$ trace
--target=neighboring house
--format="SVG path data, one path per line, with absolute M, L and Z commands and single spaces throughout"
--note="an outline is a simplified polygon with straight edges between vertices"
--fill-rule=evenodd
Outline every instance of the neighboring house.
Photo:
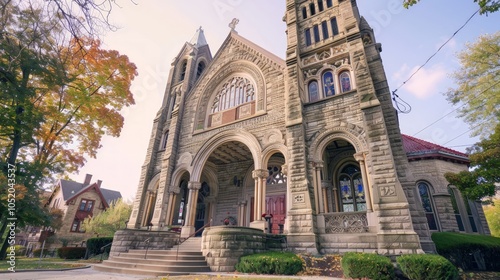
M 122 198 L 120 192 L 103 188 L 101 188 L 102 181 L 91 182 L 92 175 L 87 174 L 83 183 L 65 180 L 59 180 L 54 186 L 45 206 L 51 209 L 58 209 L 63 212 L 61 228 L 55 230 L 55 240 L 59 242 L 50 247 L 60 247 L 61 237 L 71 241 L 72 245 L 78 245 L 95 234 L 91 232 L 85 232 L 82 227 L 82 223 L 85 218 L 96 215 L 108 208 L 112 202 Z M 31 245 L 27 244 L 27 247 L 34 249 L 40 248 L 44 238 L 51 229 L 27 228 L 31 231 L 31 235 L 35 234 L 40 237 L 36 240 L 32 238 Z
M 448 184 L 443 176 L 444 172 L 466 170 L 469 162 L 466 155 L 408 136 L 402 136 L 381 59 L 382 44 L 376 42 L 373 31 L 365 19 L 360 16 L 355 1 L 287 0 L 284 20 L 287 28 L 287 49 L 284 60 L 244 38 L 234 30 L 236 21 L 231 24 L 231 31 L 213 58 L 201 27 L 190 42 L 186 42 L 173 61 L 162 104 L 155 119 L 128 228 L 147 238 L 147 228 L 157 231 L 165 231 L 173 227 L 181 227 L 181 237 L 190 236 L 209 223 L 223 227 L 224 223 L 286 234 L 288 248 L 297 251 L 328 253 L 362 251 L 394 254 L 436 251 L 430 235 L 434 231 L 456 231 L 490 233 L 478 203 L 464 201 L 456 189 Z M 272 215 L 272 229 L 268 228 L 264 217 Z M 210 248 L 224 244 L 215 241 Z
M 469 200 L 463 197 L 457 188 L 446 181 L 444 174 L 448 172 L 456 173 L 468 170 L 470 162 L 466 154 L 407 135 L 402 135 L 403 143 L 416 184 L 416 191 L 424 209 L 428 225 L 430 231 L 452 231 L 470 233 L 477 233 L 490 235 L 490 233 L 483 210 L 481 202 Z

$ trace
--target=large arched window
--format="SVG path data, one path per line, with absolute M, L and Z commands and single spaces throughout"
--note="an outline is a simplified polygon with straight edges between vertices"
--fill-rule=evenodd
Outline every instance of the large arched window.
M 319 94 L 318 83 L 316 80 L 312 80 L 314 81 L 309 82 L 308 86 L 309 102 L 319 101 Z
M 219 92 L 216 96 L 212 104 L 211 113 L 215 113 L 217 112 L 226 110 L 254 100 L 255 98 L 255 88 L 253 84 L 249 79 L 242 77 L 231 77 L 226 83 L 225 82 Z
M 349 164 L 344 167 L 341 170 L 338 177 L 338 181 L 340 194 L 341 206 L 341 211 L 345 212 L 366 211 L 366 207 L 365 190 L 363 185 L 362 180 L 361 174 L 359 166 L 353 164 Z
M 269 175 L 266 180 L 266 183 L 269 184 L 283 184 L 287 182 L 287 178 L 285 174 L 282 172 L 282 168 L 279 166 L 274 165 L 272 166 L 268 166 L 268 169 Z
M 343 71 L 339 76 L 340 83 L 341 87 L 341 91 L 344 92 L 350 91 L 352 89 L 351 84 L 351 80 L 350 75 L 348 71 Z
M 422 205 L 428 222 L 429 228 L 429 230 L 438 230 L 438 223 L 436 218 L 436 214 L 434 210 L 434 205 L 430 191 L 429 185 L 425 182 L 419 182 L 417 186 Z
M 323 87 L 325 97 L 331 96 L 335 95 L 335 83 L 334 76 L 332 71 L 326 71 L 323 75 L 322 77 Z

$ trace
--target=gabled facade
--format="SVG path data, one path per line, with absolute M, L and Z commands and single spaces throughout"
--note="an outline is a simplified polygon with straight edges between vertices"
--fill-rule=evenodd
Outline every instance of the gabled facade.
M 58 238 L 68 238 L 85 240 L 93 235 L 93 233 L 86 233 L 81 226 L 84 219 L 98 214 L 107 209 L 112 202 L 121 198 L 120 192 L 107 189 L 101 187 L 102 181 L 92 182 L 92 175 L 87 174 L 83 183 L 64 180 L 59 180 L 54 187 L 51 195 L 46 205 L 50 209 L 58 209 L 63 212 L 62 227 L 54 232 Z
M 417 181 L 405 149 L 380 56 L 381 48 L 368 24 L 359 14 L 355 1 L 337 0 L 287 0 L 284 20 L 287 27 L 287 49 L 284 61 L 241 36 L 234 30 L 234 26 L 213 59 L 201 27 L 190 42 L 186 42 L 172 64 L 162 105 L 156 116 L 128 229 L 145 229 L 151 225 L 155 232 L 179 226 L 183 237 L 191 236 L 205 225 L 217 226 L 226 224 L 256 228 L 269 232 L 286 234 L 288 246 L 297 251 L 332 253 L 351 251 L 376 251 L 380 253 L 395 254 L 434 251 L 427 214 L 416 191 Z M 271 216 L 272 226 L 268 227 L 264 216 Z

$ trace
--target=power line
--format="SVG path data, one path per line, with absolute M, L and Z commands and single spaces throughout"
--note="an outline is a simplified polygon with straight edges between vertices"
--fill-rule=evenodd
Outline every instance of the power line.
M 473 13 L 460 28 L 453 33 L 451 37 L 447 40 L 426 60 L 424 64 L 423 64 L 416 70 L 412 73 L 408 79 L 403 82 L 400 86 L 393 91 L 393 94 L 404 85 L 417 74 L 417 72 L 427 64 L 443 47 L 462 29 L 469 23 L 469 21 L 481 10 L 479 9 Z

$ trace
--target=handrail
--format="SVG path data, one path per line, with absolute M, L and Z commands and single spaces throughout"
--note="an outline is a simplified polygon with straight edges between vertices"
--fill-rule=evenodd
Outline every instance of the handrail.
M 146 249 L 144 259 L 148 258 L 147 257 L 148 250 L 149 246 L 150 238 L 148 238 L 145 240 L 144 241 L 146 244 Z
M 180 245 L 190 238 L 194 236 L 199 232 L 208 226 L 212 223 L 212 219 L 210 219 L 210 220 L 207 224 L 203 225 L 200 229 L 196 230 L 193 234 L 189 235 L 188 237 L 181 241 L 180 236 L 179 237 L 179 243 L 177 245 L 176 260 L 178 260 L 178 254 Z
M 100 248 L 101 254 L 100 258 L 100 262 L 102 262 L 103 255 L 104 251 L 104 247 L 105 248 L 112 245 L 112 242 L 109 243 L 105 245 Z

